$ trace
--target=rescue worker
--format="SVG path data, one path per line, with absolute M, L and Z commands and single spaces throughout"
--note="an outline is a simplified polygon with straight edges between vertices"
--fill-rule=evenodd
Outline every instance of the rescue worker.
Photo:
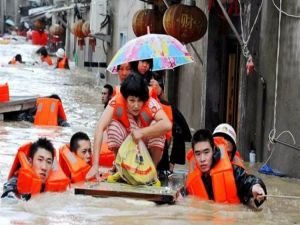
M 101 96 L 101 101 L 103 105 L 104 103 L 104 107 L 105 109 L 108 103 L 111 99 L 113 95 L 113 87 L 109 84 L 105 84 L 102 89 Z
M 65 191 L 69 184 L 69 179 L 65 176 L 60 167 L 56 166 L 52 168 L 55 158 L 55 150 L 51 142 L 45 138 L 40 138 L 35 142 L 24 145 L 20 147 L 15 159 L 9 175 L 8 177 L 8 181 L 4 184 L 3 191 L 1 198 L 19 198 L 25 200 L 30 200 L 31 195 L 39 193 L 46 191 Z
M 189 170 L 186 182 L 186 190 L 188 194 L 193 195 L 206 200 L 213 200 L 220 203 L 242 203 L 247 204 L 252 197 L 257 207 L 259 207 L 264 201 L 267 193 L 265 185 L 261 179 L 252 175 L 248 175 L 244 169 L 236 165 L 231 164 L 225 148 L 219 148 L 215 146 L 212 134 L 209 130 L 202 129 L 197 131 L 193 136 L 192 141 L 192 148 L 196 165 L 191 165 L 189 161 Z
M 91 166 L 92 162 L 92 156 L 91 143 L 89 138 L 87 134 L 83 132 L 77 132 L 71 137 L 69 145 L 64 145 L 60 148 L 59 152 L 60 156 L 59 158 L 59 162 L 65 174 L 70 178 L 72 183 L 80 182 L 85 181 L 85 177 Z
M 224 144 L 225 145 L 227 149 L 226 149 L 230 159 L 232 162 L 234 159 L 234 157 L 236 157 L 240 158 L 240 155 L 238 151 L 237 152 L 236 139 L 236 133 L 233 127 L 230 125 L 226 123 L 222 123 L 217 126 L 213 132 L 214 141 L 217 146 Z
M 69 66 L 69 62 L 67 57 L 65 53 L 65 50 L 63 48 L 59 48 L 56 53 L 57 58 L 56 67 L 56 68 L 61 69 L 70 69 Z
M 110 102 L 102 114 L 97 126 L 94 139 L 94 144 L 93 165 L 87 176 L 87 180 L 95 175 L 98 179 L 99 157 L 100 148 L 103 138 L 103 133 L 108 126 L 108 141 L 108 147 L 117 154 L 119 148 L 130 133 L 136 143 L 141 139 L 145 142 L 153 161 L 156 167 L 162 156 L 165 138 L 164 134 L 170 130 L 172 125 L 168 118 L 157 101 L 153 98 L 149 98 L 149 93 L 147 85 L 140 75 L 138 76 L 134 74 L 129 74 L 129 76 L 122 82 L 120 90 L 121 94 L 115 96 Z
M 51 57 L 49 56 L 47 51 L 45 47 L 42 47 L 39 51 L 40 55 L 41 53 L 41 59 L 40 57 L 41 62 L 47 64 L 48 66 L 52 66 L 53 64 Z

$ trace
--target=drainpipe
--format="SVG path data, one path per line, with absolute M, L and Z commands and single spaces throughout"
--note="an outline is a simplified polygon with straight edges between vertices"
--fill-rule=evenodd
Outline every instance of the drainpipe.
M 265 117 L 266 103 L 267 85 L 267 84 L 263 76 L 259 74 L 262 87 L 262 97 L 261 110 L 262 108 L 261 115 L 261 130 L 260 135 L 261 133 L 260 142 L 260 151 L 258 157 L 259 157 L 258 160 L 261 161 L 263 160 L 263 154 L 264 138 L 261 138 L 264 136 L 265 124 Z

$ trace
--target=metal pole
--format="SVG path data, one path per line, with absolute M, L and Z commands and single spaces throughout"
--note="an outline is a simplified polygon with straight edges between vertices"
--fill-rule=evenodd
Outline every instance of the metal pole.
M 295 145 L 292 145 L 288 143 L 281 141 L 280 141 L 277 139 L 273 139 L 274 143 L 278 143 L 291 148 L 296 150 L 300 151 L 300 147 Z
M 240 44 L 242 46 L 244 45 L 242 40 L 238 32 L 232 22 L 225 9 L 222 3 L 221 4 L 221 0 L 217 0 L 218 3 L 226 19 L 234 33 Z
M 3 14 L 4 8 L 3 9 L 4 5 L 4 3 L 3 5 L 4 0 L 0 0 L 0 36 L 2 36 L 4 31 L 4 20 L 3 22 L 4 18 L 4 14 L 3 16 L 4 12 Z

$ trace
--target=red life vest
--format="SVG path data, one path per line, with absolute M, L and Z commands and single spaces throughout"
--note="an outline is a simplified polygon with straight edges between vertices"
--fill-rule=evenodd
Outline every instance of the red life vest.
M 17 185 L 18 192 L 21 194 L 31 194 L 33 195 L 41 192 L 42 188 L 42 181 L 32 168 L 32 167 L 27 158 L 28 156 L 31 143 L 23 145 L 19 148 L 10 171 L 8 178 L 9 180 L 13 176 L 18 176 Z M 54 157 L 52 168 L 48 177 L 45 183 L 45 191 L 58 192 L 65 191 L 70 184 L 70 180 L 66 176 L 59 165 L 57 161 L 56 157 Z
M 157 91 L 153 88 L 148 86 L 149 92 L 149 97 L 151 97 L 158 101 L 160 100 L 158 100 Z M 115 96 L 121 94 L 120 87 L 120 85 L 116 85 L 113 91 L 113 95 L 111 96 Z
M 63 145 L 59 150 L 59 162 L 61 167 L 65 173 L 65 174 L 71 178 L 71 182 L 74 183 L 85 181 L 86 174 L 87 174 L 91 167 L 91 165 L 87 164 L 84 160 L 78 157 L 75 153 L 70 151 L 70 149 L 68 145 Z
M 221 154 L 221 158 L 214 166 L 210 171 L 210 175 L 212 179 L 212 184 L 214 199 L 216 202 L 223 203 L 240 203 L 235 182 L 232 166 L 227 153 L 225 149 L 220 148 Z M 197 164 L 191 171 L 189 170 L 186 183 L 186 187 L 189 194 L 194 195 L 202 199 L 208 200 L 209 198 L 204 184 L 201 178 L 202 174 Z M 191 159 L 194 157 L 190 157 L 190 153 L 188 153 L 188 157 Z M 195 157 L 193 160 L 195 161 Z
M 171 105 L 167 105 L 160 103 L 161 106 L 163 110 L 164 111 L 171 122 L 173 125 L 173 118 L 172 109 Z M 172 129 L 165 134 L 167 140 L 170 141 L 171 141 L 172 137 Z
M 5 102 L 10 100 L 9 89 L 9 87 L 7 83 L 3 84 L 0 84 L 0 102 Z
M 41 59 L 42 62 L 46 62 L 49 66 L 53 65 L 53 63 L 51 58 L 49 55 L 45 57 L 42 56 Z
M 100 154 L 99 161 L 99 165 L 106 167 L 112 167 L 113 165 L 113 161 L 115 160 L 115 156 L 113 152 L 114 151 L 112 151 L 108 149 L 108 145 L 107 142 L 103 141 L 102 142 Z
M 63 118 L 61 119 L 67 120 L 62 104 L 58 99 L 50 98 L 38 98 L 37 101 L 37 109 L 34 122 L 35 125 L 48 125 L 57 126 L 58 124 L 58 117 Z
M 57 66 L 57 68 L 61 69 L 65 69 L 67 58 L 65 55 L 63 59 L 62 57 L 62 60 L 60 60 Z
M 233 159 L 232 159 L 231 163 L 234 165 L 236 165 L 243 168 L 244 170 L 245 168 L 245 167 L 238 151 L 236 151 L 236 152 Z M 214 137 L 214 142 L 217 147 L 222 148 L 220 147 L 227 148 L 227 141 L 226 140 L 224 137 Z M 229 151 L 226 149 L 227 153 Z
M 112 100 L 112 104 L 114 104 L 114 108 L 113 119 L 118 121 L 122 123 L 126 129 L 129 129 L 130 127 L 130 123 L 127 114 L 127 110 L 126 101 L 124 97 L 121 94 L 117 94 Z M 150 125 L 150 124 L 153 120 L 153 115 L 155 112 L 153 111 L 157 109 L 156 108 L 151 110 L 149 107 L 149 100 L 146 102 L 145 102 L 142 108 L 139 116 L 139 120 L 141 123 L 142 127 L 146 127 Z

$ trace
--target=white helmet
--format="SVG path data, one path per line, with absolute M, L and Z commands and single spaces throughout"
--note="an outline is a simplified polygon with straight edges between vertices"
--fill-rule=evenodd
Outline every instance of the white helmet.
M 63 58 L 65 54 L 65 53 L 64 49 L 60 48 L 59 48 L 56 53 L 56 56 L 59 58 Z
M 222 136 L 226 135 L 225 136 L 230 138 L 232 142 L 236 145 L 236 133 L 233 127 L 230 125 L 226 123 L 221 123 L 223 124 L 218 125 L 213 132 L 213 136 Z

